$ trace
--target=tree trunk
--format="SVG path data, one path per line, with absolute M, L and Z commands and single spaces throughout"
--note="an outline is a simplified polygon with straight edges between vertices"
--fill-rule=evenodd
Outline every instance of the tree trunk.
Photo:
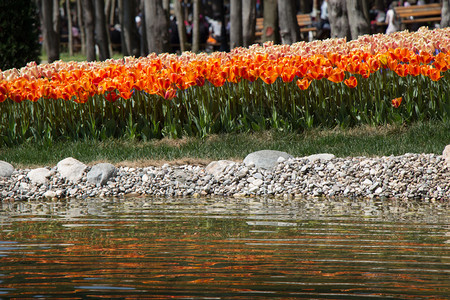
M 104 10 L 106 20 L 108 21 L 108 25 L 110 24 L 109 22 L 111 14 L 111 12 L 112 0 L 106 0 L 105 3 L 105 12 Z
M 193 25 L 192 46 L 192 52 L 196 53 L 199 52 L 200 48 L 200 34 L 199 21 L 200 9 L 200 1 L 198 0 L 193 0 Z
M 52 13 L 53 19 L 53 28 L 57 35 L 58 40 L 58 44 L 59 44 L 60 36 L 60 26 L 61 24 L 60 19 L 59 1 L 57 0 L 53 0 L 53 15 Z
M 82 16 L 82 5 L 81 0 L 77 0 L 77 16 L 79 24 L 81 45 L 81 53 L 85 55 L 86 53 L 86 48 L 85 29 L 84 22 Z
M 230 48 L 232 49 L 243 45 L 242 28 L 242 1 L 240 0 L 230 0 Z
M 450 0 L 442 0 L 442 9 L 441 13 L 442 17 L 440 25 L 441 28 L 449 27 L 450 25 Z
M 73 55 L 73 41 L 72 26 L 73 28 L 72 19 L 72 14 L 71 12 L 70 1 L 68 0 L 65 1 L 66 6 L 68 23 L 68 44 L 69 56 L 72 57 Z
M 111 57 L 110 50 L 109 52 L 110 45 L 109 36 L 106 21 L 104 0 L 95 0 L 95 24 L 96 42 L 98 46 L 99 50 L 99 61 L 103 61 Z
M 184 16 L 182 12 L 182 9 L 180 0 L 175 0 L 174 3 L 174 7 L 177 25 L 178 34 L 180 47 L 180 51 L 183 52 L 187 50 L 186 47 L 187 38 L 185 25 L 184 22 Z
M 278 22 L 278 4 L 277 0 L 264 0 L 263 19 L 263 27 L 264 25 L 262 40 L 263 42 L 272 41 L 276 44 L 280 43 L 279 31 Z
M 55 32 L 54 28 L 53 17 L 54 12 L 53 7 L 53 0 L 42 0 L 41 4 L 42 22 L 43 36 L 44 40 L 44 44 L 47 54 L 49 63 L 59 60 L 60 55 L 59 46 L 59 33 Z
M 94 6 L 91 0 L 83 0 L 83 15 L 85 27 L 86 47 L 86 57 L 87 61 L 96 61 L 95 42 L 95 29 Z
M 369 13 L 367 5 L 363 3 L 367 0 L 346 0 L 347 10 L 348 22 L 350 26 L 351 36 L 352 39 L 356 39 L 360 36 L 366 34 L 370 34 L 370 20 L 368 16 Z
M 330 34 L 331 38 L 345 38 L 350 39 L 351 33 L 347 15 L 346 1 L 336 0 L 328 0 L 329 19 L 331 30 Z
M 248 47 L 254 43 L 255 36 L 256 18 L 256 0 L 246 0 L 242 2 L 242 24 L 243 34 L 242 32 L 243 40 L 243 46 Z
M 114 23 L 109 21 L 111 20 L 111 14 L 114 14 L 114 8 L 112 8 L 114 3 L 114 1 L 110 0 L 106 0 L 105 5 L 104 13 L 105 15 L 105 24 L 107 32 L 108 42 L 108 50 L 111 56 L 113 52 L 112 45 L 110 35 L 110 25 Z
M 116 19 L 115 10 L 117 3 L 117 1 L 115 0 L 111 0 L 111 6 L 109 12 L 109 25 L 115 25 L 116 23 Z
M 157 54 L 163 53 L 169 51 L 169 42 L 168 21 L 167 16 L 163 8 L 162 4 L 162 0 L 145 0 L 144 5 L 145 16 L 146 34 L 148 44 L 149 52 L 151 53 L 153 52 Z
M 124 49 L 124 55 L 139 56 L 140 52 L 140 47 L 139 43 L 140 39 L 138 33 L 135 19 L 136 9 L 136 4 L 135 0 L 121 0 L 122 8 L 121 10 L 122 14 L 121 30 Z
M 294 0 L 278 0 L 278 9 L 280 32 L 281 40 L 282 44 L 292 44 L 300 40 L 300 31 L 299 26 L 297 21 L 295 5 Z
M 172 1 L 168 0 L 163 0 L 163 1 L 162 5 L 164 10 L 166 13 L 168 18 L 170 18 L 170 2 Z

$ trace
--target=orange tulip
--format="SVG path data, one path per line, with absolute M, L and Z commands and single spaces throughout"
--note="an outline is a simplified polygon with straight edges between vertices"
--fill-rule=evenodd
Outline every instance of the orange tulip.
M 176 95 L 177 90 L 173 88 L 168 89 L 170 90 L 165 91 L 164 95 L 163 97 L 167 100 L 174 98 Z
M 7 83 L 5 82 L 1 83 L 0 84 L 0 102 L 2 102 L 6 100 L 7 98 L 8 91 L 7 87 Z
M 199 76 L 195 78 L 195 84 L 198 86 L 203 86 L 205 83 L 205 77 L 201 76 Z
M 417 58 L 418 58 L 419 62 L 423 64 L 428 64 L 432 61 L 433 57 L 427 52 L 421 51 Z
M 402 97 L 397 97 L 399 98 L 392 99 L 392 105 L 394 108 L 398 108 L 400 105 L 402 101 Z
M 311 81 L 305 78 L 301 79 L 298 79 L 297 82 L 296 81 L 298 87 L 302 90 L 307 90 L 310 85 Z
M 392 52 L 390 53 L 391 57 L 396 60 L 398 60 L 405 63 L 409 61 L 410 57 L 410 53 L 408 49 L 404 48 L 397 48 Z
M 400 64 L 398 65 L 397 65 L 394 71 L 400 76 L 403 77 L 407 76 L 409 72 L 409 66 L 405 64 Z
M 328 54 L 327 52 L 327 57 L 331 64 L 335 66 L 337 66 L 337 65 L 341 60 L 341 55 L 337 53 L 335 53 L 329 52 Z
M 408 66 L 409 70 L 409 74 L 413 76 L 417 76 L 420 75 L 420 69 L 419 65 L 411 65 L 411 64 Z
M 261 79 L 267 84 L 271 84 L 275 82 L 278 77 L 278 74 L 274 68 L 267 68 L 260 76 Z
M 344 80 L 345 85 L 346 85 L 350 88 L 355 88 L 357 85 L 357 79 L 353 76 L 349 77 L 348 79 Z
M 106 100 L 112 103 L 116 102 L 120 97 L 116 92 L 112 91 L 113 92 L 109 92 L 106 94 L 105 95 Z
M 439 70 L 432 68 L 430 68 L 427 73 L 427 75 L 431 80 L 436 81 L 440 80 L 442 77 L 441 72 Z
M 307 72 L 306 77 L 311 80 L 319 80 L 325 77 L 325 74 L 323 68 L 317 65 L 313 65 L 315 66 L 310 67 Z
M 296 72 L 296 76 L 300 77 L 300 78 L 304 77 L 307 74 L 308 70 L 308 66 L 309 68 L 308 64 L 304 63 L 301 63 L 301 64 L 297 66 Z
M 381 66 L 380 61 L 376 59 L 372 58 L 371 57 L 368 61 L 369 68 L 371 72 L 375 72 L 379 70 Z
M 329 74 L 327 77 L 327 79 L 335 83 L 338 83 L 343 81 L 345 76 L 345 72 L 343 70 L 339 69 L 332 69 L 328 72 Z

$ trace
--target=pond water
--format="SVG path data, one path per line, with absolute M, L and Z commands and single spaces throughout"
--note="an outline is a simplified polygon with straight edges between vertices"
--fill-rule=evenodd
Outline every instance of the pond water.
M 430 203 L 368 200 L 244 199 L 225 198 L 205 199 L 176 199 L 136 198 L 132 199 L 97 199 L 4 203 L 0 204 L 0 298 L 53 298 L 88 299 L 92 298 L 203 299 L 362 299 L 373 298 L 414 299 L 450 299 L 450 238 L 449 203 Z

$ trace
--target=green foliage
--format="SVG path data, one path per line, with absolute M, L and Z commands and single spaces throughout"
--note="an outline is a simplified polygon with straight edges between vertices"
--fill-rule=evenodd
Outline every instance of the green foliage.
M 39 24 L 35 2 L 32 0 L 2 0 L 0 3 L 0 69 L 4 70 L 14 68 L 20 68 L 26 65 L 27 62 L 34 61 L 38 62 L 40 53 L 39 36 L 38 28 Z

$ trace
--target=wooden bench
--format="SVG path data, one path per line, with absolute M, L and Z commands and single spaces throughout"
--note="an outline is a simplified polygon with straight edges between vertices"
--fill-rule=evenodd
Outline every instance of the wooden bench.
M 300 28 L 300 32 L 303 33 L 316 32 L 317 28 L 313 25 L 312 17 L 308 14 L 298 14 L 297 17 L 297 21 Z M 256 41 L 260 41 L 262 37 L 264 28 L 264 19 L 262 18 L 257 18 L 256 20 L 255 37 Z
M 433 22 L 441 22 L 441 10 L 442 8 L 440 3 L 434 3 L 432 4 L 418 5 L 414 5 L 405 7 L 403 6 L 399 6 L 394 8 L 397 15 L 400 20 L 401 25 L 403 29 L 408 25 L 415 24 Z

